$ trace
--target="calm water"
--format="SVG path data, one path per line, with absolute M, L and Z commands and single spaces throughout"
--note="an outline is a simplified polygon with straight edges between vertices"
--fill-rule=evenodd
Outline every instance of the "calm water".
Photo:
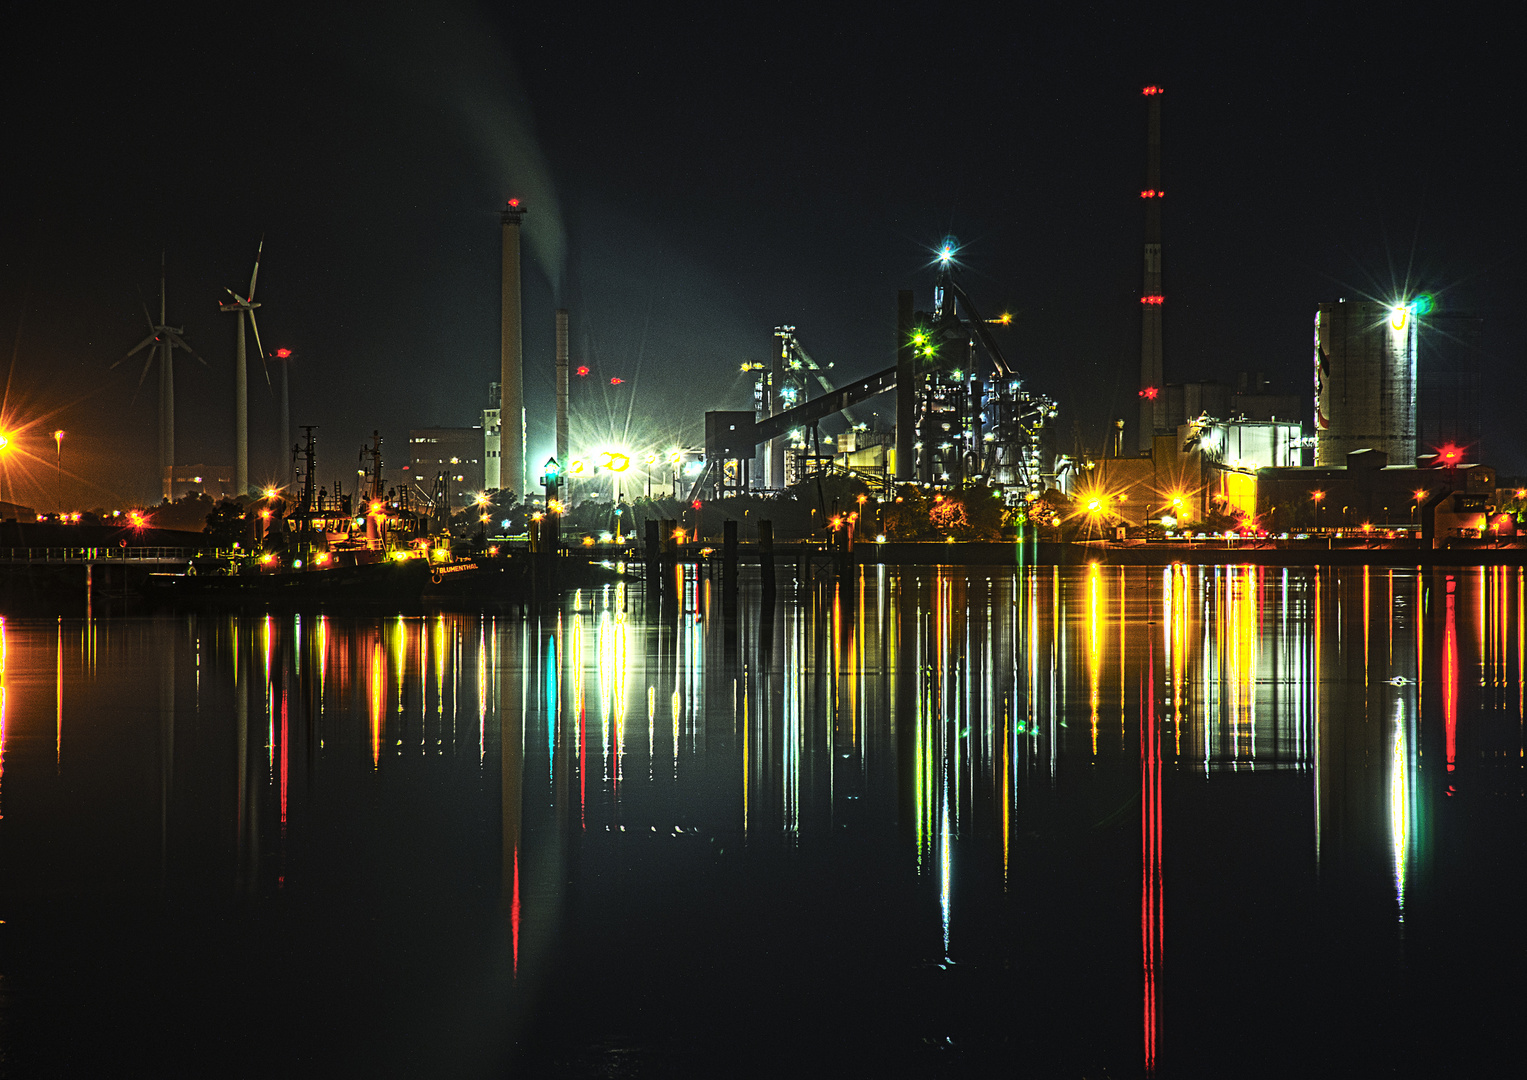
M 7 1075 L 92 1074 L 148 1065 L 167 1073 L 656 1076 L 680 1074 L 1166 1076 L 1442 1074 L 1514 1066 L 1527 979 L 1527 787 L 1524 783 L 1524 576 L 1515 568 L 1427 572 L 1192 568 L 895 573 L 785 587 L 768 610 L 746 575 L 735 610 L 692 573 L 660 604 L 632 586 L 570 596 L 560 610 L 532 616 L 178 615 L 151 619 L 4 623 L 0 737 L 0 1069 Z

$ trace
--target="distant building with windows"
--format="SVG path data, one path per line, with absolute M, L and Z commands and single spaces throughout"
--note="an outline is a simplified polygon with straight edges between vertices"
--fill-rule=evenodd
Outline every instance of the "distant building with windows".
M 488 398 L 488 407 L 483 410 L 481 424 L 485 490 L 493 491 L 501 488 L 500 455 L 501 446 L 500 435 L 501 426 L 500 383 L 491 381 Z
M 236 498 L 238 494 L 234 484 L 234 469 L 232 465 L 195 464 L 174 465 L 170 473 L 169 481 L 172 501 L 193 493 L 207 496 L 215 500 Z
M 417 494 L 431 495 L 442 478 L 449 484 L 451 506 L 461 506 L 470 502 L 485 486 L 484 463 L 484 428 L 475 426 L 460 428 L 435 428 L 411 429 L 409 433 L 409 464 L 404 467 L 405 483 Z

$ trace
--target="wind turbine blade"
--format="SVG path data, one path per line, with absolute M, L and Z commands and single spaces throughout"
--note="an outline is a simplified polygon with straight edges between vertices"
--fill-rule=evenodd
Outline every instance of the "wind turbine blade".
M 149 310 L 146 304 L 146 299 L 143 298 L 140 290 L 140 301 L 148 325 L 152 334 L 156 329 L 156 325 L 153 321 Z
M 249 309 L 247 313 L 250 321 L 250 325 L 254 335 L 258 352 L 262 362 L 262 367 L 269 387 L 271 384 L 267 360 L 260 339 L 253 309 Z
M 257 254 L 246 299 L 248 301 L 252 301 L 255 291 L 256 282 L 258 274 L 260 257 L 263 251 L 263 235 L 257 249 Z
M 157 334 L 152 333 L 111 365 L 110 368 L 114 368 L 127 360 L 131 358 L 146 347 L 154 343 L 158 340 Z
M 204 366 L 209 366 L 207 362 L 178 335 L 172 332 L 167 332 L 173 347 L 178 347 L 189 354 Z
M 141 389 L 149 371 L 153 364 L 154 354 L 151 352 L 144 366 L 131 400 L 135 401 L 137 392 Z

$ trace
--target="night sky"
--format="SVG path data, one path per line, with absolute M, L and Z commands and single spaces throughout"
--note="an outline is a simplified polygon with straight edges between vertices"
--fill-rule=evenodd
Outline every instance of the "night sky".
M 807 350 L 847 380 L 893 364 L 896 289 L 912 286 L 930 304 L 930 248 L 957 236 L 968 290 L 988 314 L 1013 311 L 1002 346 L 1032 386 L 1058 399 L 1061 442 L 1100 446 L 1110 417 L 1136 412 L 1146 82 L 1164 85 L 1166 364 L 1169 382 L 1266 371 L 1277 391 L 1309 397 L 1312 318 L 1318 301 L 1430 290 L 1444 309 L 1485 315 L 1485 459 L 1507 473 L 1527 472 L 1527 448 L 1515 416 L 1524 397 L 1522 136 L 1524 116 L 1520 23 L 1455 17 L 1447 5 L 1366 7 L 1347 15 L 1321 4 L 1207 6 L 1164 14 L 1144 5 L 913 5 L 888 11 L 641 5 L 121 6 L 87 20 L 70 7 L 7 5 L 1 71 L 5 198 L 0 201 L 0 332 L 9 366 L 4 421 L 20 450 L 9 477 L 19 501 L 53 505 L 53 428 L 64 428 L 65 501 L 80 509 L 157 496 L 155 377 L 133 398 L 139 368 L 108 367 L 147 333 L 139 293 L 156 309 L 160 250 L 167 252 L 170 317 L 210 366 L 178 360 L 178 461 L 231 463 L 233 319 L 216 308 L 226 285 L 242 291 L 263 234 L 258 319 L 265 349 L 293 348 L 293 425 L 318 424 L 321 478 L 353 477 L 361 441 L 380 428 L 390 466 L 403 463 L 408 427 L 475 424 L 498 369 L 498 209 L 511 194 L 527 200 L 526 356 L 533 466 L 551 451 L 553 308 L 572 308 L 576 360 L 594 369 L 575 406 L 574 444 L 615 435 L 639 449 L 700 440 L 705 409 L 748 407 L 751 392 L 739 364 L 768 357 L 775 324 L 794 323 Z M 251 480 L 277 474 L 278 399 L 251 366 Z

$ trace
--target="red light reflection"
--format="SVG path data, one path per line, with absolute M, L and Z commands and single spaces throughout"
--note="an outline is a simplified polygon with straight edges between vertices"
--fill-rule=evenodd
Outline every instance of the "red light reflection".
M 1456 579 L 1449 575 L 1446 586 L 1446 616 L 1443 645 L 1442 676 L 1443 711 L 1446 746 L 1446 769 L 1450 772 L 1454 771 L 1456 763 L 1457 708 L 1458 694 L 1458 657 L 1455 602 Z
M 513 851 L 513 877 L 511 907 L 512 958 L 513 970 L 517 975 L 521 913 L 520 890 L 520 878 L 518 860 L 518 847 Z
M 1158 1022 L 1157 1009 L 1157 982 L 1163 947 L 1162 808 L 1162 767 L 1155 720 L 1154 647 L 1153 641 L 1142 691 L 1141 743 L 1142 799 L 1142 954 L 1144 977 L 1144 1065 L 1146 1076 L 1154 1076 L 1156 1067 Z

